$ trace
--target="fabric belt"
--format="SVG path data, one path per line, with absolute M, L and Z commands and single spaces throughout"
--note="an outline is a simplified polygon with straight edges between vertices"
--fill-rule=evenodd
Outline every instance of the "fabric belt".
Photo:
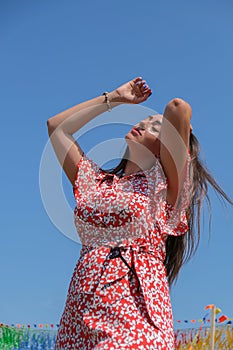
M 140 286 L 140 281 L 134 268 L 135 267 L 130 266 L 122 255 L 121 252 L 121 250 L 125 250 L 125 247 L 121 247 L 117 246 L 118 247 L 111 247 L 110 253 L 109 253 L 108 257 L 111 259 L 120 258 L 123 262 L 129 269 L 132 272 L 136 278 L 138 283 L 137 292 L 139 292 Z

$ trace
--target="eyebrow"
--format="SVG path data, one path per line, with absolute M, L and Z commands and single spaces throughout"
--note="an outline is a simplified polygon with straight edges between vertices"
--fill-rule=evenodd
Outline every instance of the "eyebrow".
M 157 120 L 153 122 L 152 125 L 162 125 L 162 123 L 158 120 Z M 150 115 L 148 116 L 149 120 L 152 120 L 153 118 L 154 117 Z

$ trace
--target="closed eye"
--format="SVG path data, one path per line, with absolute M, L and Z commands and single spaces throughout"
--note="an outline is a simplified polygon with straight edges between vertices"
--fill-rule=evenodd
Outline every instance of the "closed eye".
M 152 124 L 159 125 L 161 126 L 163 124 L 158 120 L 157 120 Z

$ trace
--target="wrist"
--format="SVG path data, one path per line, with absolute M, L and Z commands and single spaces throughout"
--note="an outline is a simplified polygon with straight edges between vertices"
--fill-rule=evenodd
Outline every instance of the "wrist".
M 110 92 L 109 91 L 108 96 L 110 103 L 117 103 L 117 105 L 123 103 L 120 99 L 120 97 L 116 90 L 114 90 Z
M 118 94 L 117 95 L 114 91 L 112 92 L 105 92 L 101 95 L 104 96 L 104 104 L 106 104 L 107 108 L 107 109 L 110 113 L 112 109 L 113 108 L 121 104 L 121 102 L 117 102 L 117 98 Z

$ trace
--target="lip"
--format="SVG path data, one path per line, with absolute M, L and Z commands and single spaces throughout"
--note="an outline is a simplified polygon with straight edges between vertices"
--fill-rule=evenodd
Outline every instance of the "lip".
M 131 133 L 138 135 L 142 135 L 141 134 L 138 129 L 134 128 L 131 130 Z

